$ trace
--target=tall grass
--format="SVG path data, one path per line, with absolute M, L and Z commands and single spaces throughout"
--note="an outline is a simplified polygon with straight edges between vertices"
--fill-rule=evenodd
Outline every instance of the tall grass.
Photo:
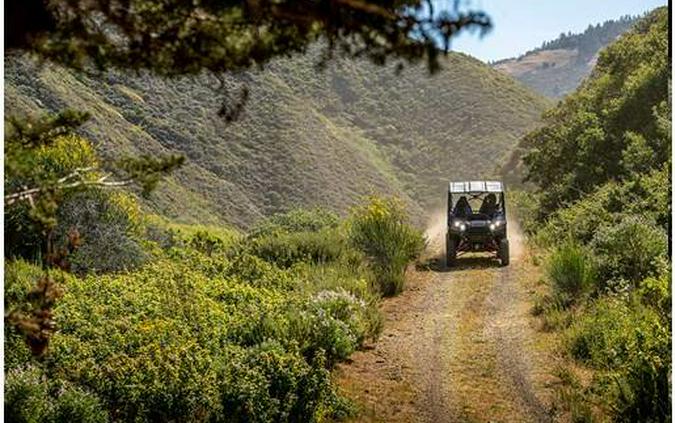
M 350 223 L 349 236 L 353 244 L 367 256 L 371 267 L 375 275 L 376 287 L 383 296 L 391 296 L 399 293 L 403 290 L 405 279 L 405 270 L 408 263 L 418 257 L 425 245 L 425 241 L 421 232 L 409 224 L 406 213 L 400 202 L 394 199 L 385 199 L 372 196 L 368 204 L 354 209 Z
M 596 272 L 594 266 L 582 247 L 569 240 L 557 248 L 550 257 L 547 270 L 548 276 L 552 283 L 555 293 L 564 297 L 572 302 L 578 300 L 581 296 L 589 291 L 593 284 L 596 276 Z

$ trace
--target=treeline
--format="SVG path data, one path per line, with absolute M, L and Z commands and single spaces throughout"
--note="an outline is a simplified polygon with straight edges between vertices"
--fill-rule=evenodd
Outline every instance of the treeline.
M 636 16 L 625 15 L 615 20 L 610 20 L 594 25 L 590 24 L 583 33 L 573 34 L 570 30 L 566 33 L 561 33 L 557 39 L 542 42 L 541 46 L 523 54 L 518 58 L 540 51 L 562 49 L 574 49 L 578 50 L 577 60 L 583 62 L 590 60 L 596 53 L 606 45 L 613 41 L 619 36 L 631 28 L 632 26 L 640 17 Z M 505 59 L 489 63 L 493 66 L 512 59 Z
M 557 371 L 561 381 L 556 406 L 575 421 L 593 421 L 607 419 L 619 421 L 670 421 L 671 325 L 671 259 L 669 251 L 671 180 L 671 107 L 669 96 L 671 74 L 668 53 L 668 10 L 660 8 L 638 21 L 630 32 L 602 52 L 591 76 L 579 89 L 545 115 L 545 125 L 525 138 L 524 145 L 529 152 L 524 158 L 528 180 L 537 186 L 536 192 L 521 200 L 525 226 L 538 242 L 551 250 L 547 265 L 548 292 L 540 299 L 535 311 L 542 316 L 545 329 L 560 332 L 566 354 L 575 365 L 562 367 Z M 591 369 L 592 378 L 580 376 L 579 368 Z
M 589 59 L 599 50 L 606 45 L 631 28 L 631 26 L 641 17 L 626 15 L 616 20 L 610 20 L 594 25 L 590 24 L 584 32 L 578 34 L 566 33 L 561 33 L 557 39 L 548 41 L 544 41 L 540 47 L 528 53 L 545 50 L 564 49 L 577 49 L 579 52 L 579 57 L 585 60 Z
M 417 256 L 425 244 L 421 233 L 409 225 L 406 212 L 395 199 L 371 198 L 345 218 L 323 210 L 296 210 L 261 221 L 246 235 L 227 228 L 180 225 L 143 212 L 131 192 L 87 182 L 105 181 L 99 173 L 90 179 L 85 169 L 94 169 L 98 159 L 89 142 L 62 125 L 63 115 L 31 123 L 32 137 L 12 135 L 4 152 L 15 159 L 4 183 L 8 191 L 37 183 L 45 190 L 39 197 L 21 198 L 6 206 L 5 309 L 5 419 L 14 422 L 204 421 L 221 422 L 313 421 L 340 418 L 354 413 L 354 406 L 338 395 L 329 372 L 370 338 L 378 337 L 382 322 L 377 306 L 380 296 L 400 293 L 407 264 Z M 26 139 L 41 139 L 39 147 L 31 147 Z M 84 179 L 64 179 L 64 175 L 75 174 Z

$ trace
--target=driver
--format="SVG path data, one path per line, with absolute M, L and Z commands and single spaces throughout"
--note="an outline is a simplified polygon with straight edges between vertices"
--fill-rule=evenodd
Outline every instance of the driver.
M 479 210 L 479 213 L 484 214 L 491 218 L 493 217 L 496 212 L 496 197 L 494 193 L 490 193 L 484 199 Z
M 459 217 L 468 218 L 472 214 L 472 210 L 470 205 L 465 196 L 462 196 L 457 202 L 454 209 L 454 216 Z

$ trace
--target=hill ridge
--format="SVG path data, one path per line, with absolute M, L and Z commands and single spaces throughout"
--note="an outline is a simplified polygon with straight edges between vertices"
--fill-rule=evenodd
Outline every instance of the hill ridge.
M 375 193 L 400 196 L 419 220 L 431 208 L 443 204 L 443 187 L 446 179 L 497 176 L 499 168 L 521 136 L 536 125 L 541 113 L 551 103 L 510 78 L 465 55 L 454 52 L 442 59 L 443 71 L 430 77 L 424 67 L 407 67 L 397 77 L 393 66 L 378 67 L 369 63 L 343 59 L 331 63 L 320 73 L 315 67 L 317 51 L 311 49 L 307 55 L 274 60 L 266 69 L 221 77 L 225 90 L 231 93 L 246 83 L 250 88 L 250 98 L 240 118 L 229 125 L 216 115 L 223 98 L 220 79 L 212 75 L 163 79 L 143 72 L 133 75 L 112 71 L 100 76 L 79 74 L 48 64 L 39 65 L 24 57 L 6 59 L 6 113 L 54 111 L 67 107 L 92 112 L 92 120 L 83 128 L 105 158 L 142 153 L 177 152 L 185 155 L 188 163 L 143 203 L 151 210 L 182 222 L 226 223 L 245 228 L 262 217 L 297 206 L 322 206 L 343 213 L 364 195 Z

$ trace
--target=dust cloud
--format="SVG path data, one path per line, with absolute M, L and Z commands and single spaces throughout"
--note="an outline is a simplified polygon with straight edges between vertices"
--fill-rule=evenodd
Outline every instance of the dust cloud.
M 444 238 L 446 230 L 446 213 L 445 209 L 437 209 L 431 213 L 426 227 L 425 234 L 427 241 L 427 249 L 433 252 L 440 252 L 444 247 Z

